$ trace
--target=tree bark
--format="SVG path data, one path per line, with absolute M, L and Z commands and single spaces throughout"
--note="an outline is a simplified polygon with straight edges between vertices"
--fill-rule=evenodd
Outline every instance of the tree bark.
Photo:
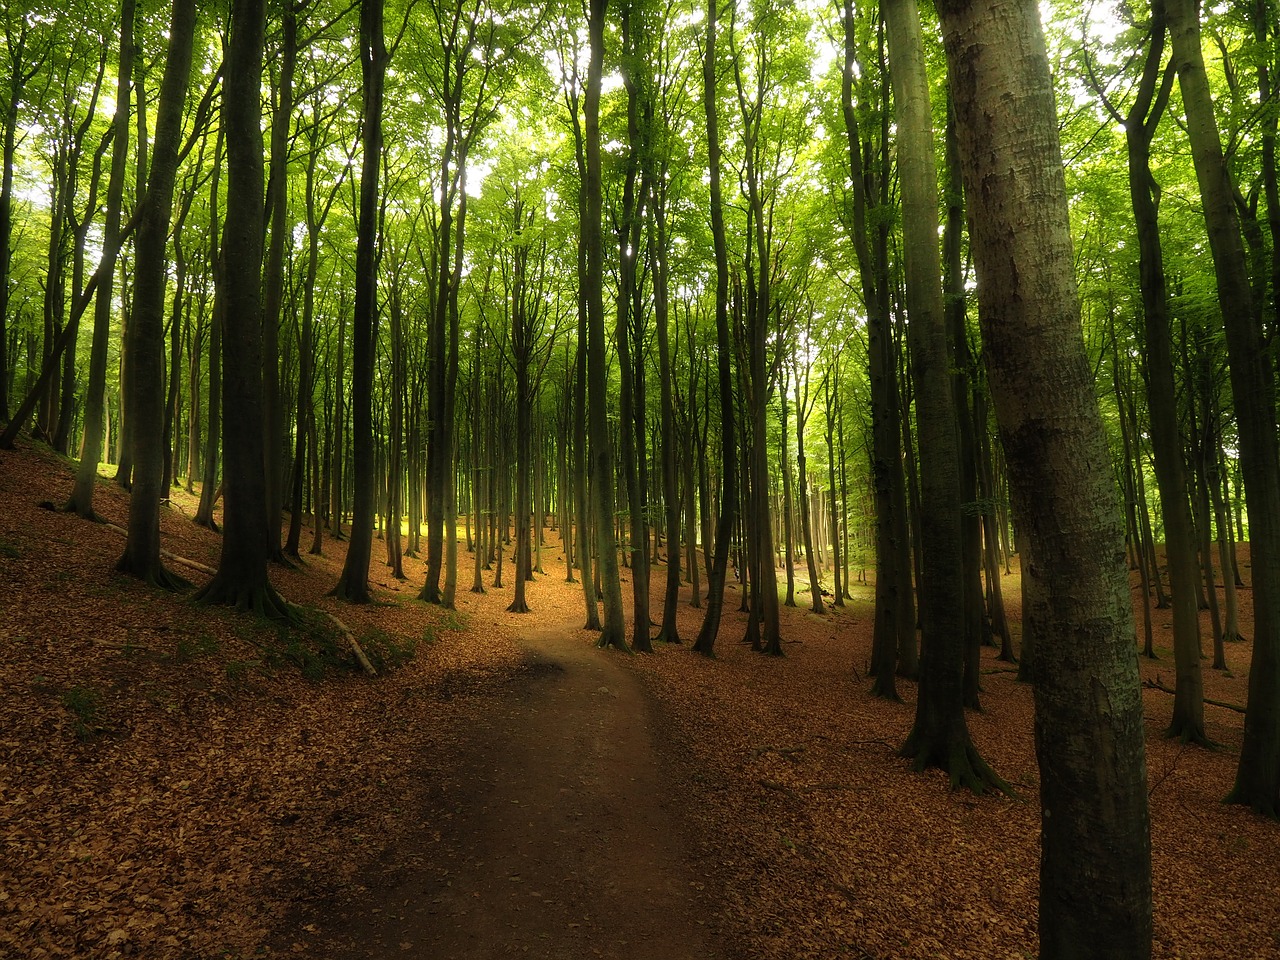
M 200 602 L 225 604 L 276 619 L 292 619 L 290 608 L 270 584 L 267 567 L 269 556 L 262 422 L 263 415 L 261 301 L 264 218 L 263 195 L 263 158 L 260 102 L 266 13 L 264 0 L 232 0 L 222 113 L 227 145 L 227 205 L 222 264 L 225 291 L 223 319 L 227 357 L 222 369 L 225 416 L 223 423 L 224 487 L 224 533 L 217 575 L 196 595 Z
M 938 222 L 938 196 L 931 111 L 919 15 L 914 0 L 887 0 L 884 10 L 897 119 L 897 156 L 901 183 L 906 295 L 908 309 L 912 382 L 915 388 L 920 469 L 920 526 L 930 532 L 922 541 L 920 603 L 923 639 L 915 724 L 901 750 L 918 771 L 933 765 L 948 771 L 953 788 L 962 784 L 978 792 L 990 787 L 1005 788 L 973 747 L 964 713 L 965 631 L 957 411 L 943 299 Z
M 588 328 L 587 349 L 592 490 L 604 604 L 604 624 L 597 646 L 627 649 L 617 548 L 613 525 L 614 507 L 614 452 L 608 424 L 608 399 L 603 294 L 603 244 L 602 229 L 600 101 L 605 50 L 603 29 L 608 0 L 589 0 L 588 25 L 590 56 L 584 98 L 584 122 L 586 173 L 584 185 L 586 217 L 580 228 L 586 249 L 586 285 L 581 295 L 586 299 Z
M 141 207 L 135 266 L 134 307 L 130 335 L 126 342 L 129 389 L 125 397 L 127 422 L 131 422 L 133 472 L 127 542 L 116 569 L 168 590 L 187 586 L 186 581 L 166 570 L 160 557 L 159 501 L 168 493 L 163 487 L 165 449 L 162 444 L 164 413 L 164 317 L 167 270 L 166 251 L 182 133 L 183 113 L 190 77 L 196 18 L 195 0 L 174 0 L 150 166 Z
M 86 519 L 97 519 L 93 504 L 98 465 L 102 458 L 104 423 L 105 386 L 113 300 L 115 268 L 121 245 L 121 225 L 123 197 L 129 152 L 129 87 L 135 53 L 133 38 L 136 0 L 123 0 L 121 6 L 120 51 L 117 66 L 116 112 L 114 120 L 112 152 L 104 217 L 100 264 L 101 278 L 96 296 L 89 373 L 85 396 L 84 434 L 75 483 L 66 508 Z M 0 198 L 0 279 L 0 318 L 4 312 L 7 301 L 7 266 L 9 258 L 9 193 L 12 188 L 12 132 L 6 127 L 5 196 Z M 0 353 L 0 396 L 7 397 L 3 354 Z M 6 402 L 0 409 L 0 416 L 7 419 L 8 411 Z M 4 340 L 4 329 L 0 324 L 0 341 Z M 19 90 L 14 88 L 13 97 L 18 97 Z
M 728 316 L 729 282 L 727 243 L 721 184 L 721 151 L 716 103 L 717 91 L 716 32 L 718 0 L 708 0 L 703 65 L 703 91 L 708 157 L 709 205 L 715 263 L 715 320 L 718 355 L 722 481 L 713 559 L 708 570 L 708 591 L 706 612 L 693 649 L 704 656 L 712 657 L 721 619 L 730 542 L 737 511 L 737 487 L 732 350 Z
M 360 0 L 360 36 L 363 100 L 362 161 L 357 238 L 354 314 L 352 332 L 352 424 L 354 503 L 349 546 L 343 570 L 332 593 L 351 603 L 368 603 L 371 599 L 368 581 L 375 508 L 375 487 L 372 400 L 378 320 L 376 250 L 378 239 L 378 202 L 382 157 L 383 91 L 388 58 L 383 36 L 383 0 Z
M 1035 638 L 1035 732 L 1041 780 L 1042 844 L 1039 930 L 1041 959 L 1141 960 L 1151 955 L 1152 925 L 1150 846 L 1142 713 L 1121 517 L 1091 370 L 1085 354 L 1073 268 L 1068 210 L 1048 58 L 1035 5 L 1021 0 L 941 0 L 939 7 L 960 139 L 989 382 L 1002 438 L 1028 579 L 1025 627 Z
M 1197 545 L 1189 507 L 1187 480 L 1178 415 L 1167 290 L 1157 213 L 1156 186 L 1150 167 L 1150 145 L 1172 88 L 1172 71 L 1163 71 L 1165 26 L 1163 12 L 1158 2 L 1153 9 L 1152 35 L 1136 97 L 1125 119 L 1130 198 L 1139 245 L 1139 270 L 1145 337 L 1144 363 L 1155 474 L 1162 507 L 1170 582 L 1177 694 L 1171 723 L 1166 733 L 1187 742 L 1207 744 L 1204 723 L 1198 604 Z
M 1199 4 L 1194 0 L 1164 0 L 1172 40 L 1174 61 L 1187 118 L 1187 132 L 1197 176 L 1222 310 L 1239 437 L 1240 464 L 1246 490 L 1252 562 L 1255 634 L 1244 735 L 1235 784 L 1227 799 L 1271 816 L 1280 815 L 1280 458 L 1274 402 L 1275 388 L 1269 377 L 1258 314 L 1249 284 L 1244 250 L 1228 170 L 1224 160 L 1200 43 Z

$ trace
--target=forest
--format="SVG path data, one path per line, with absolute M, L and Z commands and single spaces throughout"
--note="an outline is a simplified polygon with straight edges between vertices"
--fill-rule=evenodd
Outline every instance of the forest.
M 505 639 L 569 619 L 602 653 L 656 655 L 628 669 L 664 697 L 701 695 L 688 677 L 777 670 L 847 638 L 840 692 L 908 713 L 870 738 L 915 775 L 933 769 L 964 803 L 1038 802 L 1031 949 L 1044 959 L 1202 956 L 1161 927 L 1163 852 L 1151 799 L 1185 755 L 1218 771 L 1207 789 L 1248 836 L 1249 859 L 1275 861 L 1280 795 L 1280 478 L 1276 354 L 1280 317 L 1280 193 L 1276 163 L 1280 11 L 1269 1 L 861 0 L 212 0 L 4 3 L 0 122 L 0 498 L 43 476 L 43 516 L 9 504 L 0 546 L 10 598 L 22 590 L 39 529 L 72 522 L 114 552 L 73 571 L 164 611 L 171 595 L 259 646 L 315 634 L 369 675 L 441 668 L 400 662 L 489 656 L 491 639 L 404 652 L 396 638 L 458 622 Z M 1015 683 L 1030 770 L 1010 771 L 1000 745 L 977 737 L 1004 694 Z M 70 680 L 57 693 L 80 742 L 106 731 Z M 1280 941 L 1241 937 L 1223 956 L 1280 956 Z M 144 943 L 122 926 L 92 942 L 104 957 Z M 742 751 L 795 763 L 806 748 L 754 743 Z M 762 772 L 755 782 L 800 804 L 807 789 Z M 14 599 L 6 644 L 37 629 Z M 813 957 L 841 954 L 809 926 Z M 291 640 L 287 660 L 325 672 Z

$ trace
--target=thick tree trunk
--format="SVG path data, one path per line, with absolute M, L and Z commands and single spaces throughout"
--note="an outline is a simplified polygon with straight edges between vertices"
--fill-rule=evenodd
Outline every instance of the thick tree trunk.
M 1026 629 L 1035 639 L 1035 725 L 1043 810 L 1039 931 L 1041 960 L 1142 960 L 1152 952 L 1150 847 L 1143 722 L 1121 518 L 1093 378 L 1084 349 L 1049 63 L 1035 5 L 1017 0 L 943 0 L 939 3 L 964 167 L 989 383 L 1003 442 L 1028 579 Z
M 228 360 L 223 366 L 225 487 L 224 533 L 217 575 L 196 595 L 201 602 L 227 604 L 264 616 L 290 620 L 292 611 L 270 584 L 267 565 L 270 553 L 265 480 L 263 476 L 261 290 L 264 222 L 263 193 L 263 159 L 260 96 L 266 14 L 264 0 L 232 0 L 222 115 L 227 145 L 227 208 L 223 252 L 222 270 L 225 290 L 224 329 Z

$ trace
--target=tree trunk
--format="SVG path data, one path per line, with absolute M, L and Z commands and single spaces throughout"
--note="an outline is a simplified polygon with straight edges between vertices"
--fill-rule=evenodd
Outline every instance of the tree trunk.
M 203 464 L 201 494 L 194 522 L 215 531 L 214 508 L 221 489 L 219 485 L 219 456 L 222 437 L 222 345 L 227 297 L 225 265 L 221 256 L 218 219 L 220 176 L 225 138 L 224 126 L 220 124 L 215 148 L 210 201 L 211 216 L 209 236 L 209 261 L 214 272 L 215 290 L 210 322 L 209 365 L 208 426 Z
M 1195 532 L 1189 511 L 1188 488 L 1178 416 L 1169 310 L 1155 196 L 1155 181 L 1150 169 L 1150 144 L 1170 93 L 1172 73 L 1164 72 L 1169 79 L 1161 84 L 1165 24 L 1158 2 L 1153 9 L 1152 35 L 1138 94 L 1125 120 L 1130 196 L 1138 236 L 1140 281 L 1146 346 L 1143 354 L 1148 395 L 1148 414 L 1157 485 L 1162 506 L 1173 613 L 1173 638 L 1177 683 L 1172 722 L 1166 733 L 1187 742 L 1207 743 L 1204 726 L 1197 584 L 1198 580 Z
M 217 574 L 196 596 L 202 602 L 227 604 L 263 616 L 292 620 L 290 608 L 270 584 L 267 566 L 270 554 L 265 480 L 263 475 L 261 290 L 264 222 L 263 195 L 263 159 L 260 98 L 266 12 L 264 0 L 232 0 L 222 115 L 226 133 L 228 164 L 227 210 L 223 250 L 223 271 L 225 291 L 224 325 L 228 362 L 223 365 L 225 483 L 224 534 Z
M 810 387 L 808 369 L 804 373 L 804 384 L 797 399 L 797 459 L 799 494 L 801 513 L 801 532 L 810 583 L 811 611 L 817 614 L 825 614 L 825 608 L 821 592 L 821 584 L 811 511 L 804 440 L 809 415 L 817 398 L 810 399 Z
M 870 382 L 872 431 L 871 458 L 876 537 L 875 617 L 871 671 L 875 677 L 872 693 L 896 702 L 895 664 L 900 663 L 914 676 L 915 666 L 899 654 L 915 651 L 915 628 L 906 537 L 906 500 L 902 468 L 896 365 L 893 355 L 888 296 L 887 243 L 882 226 L 872 238 L 872 223 L 878 220 L 884 172 L 873 164 L 887 165 L 886 154 L 863 156 L 864 145 L 855 107 L 853 66 L 858 60 L 856 21 L 852 0 L 845 0 L 843 15 L 845 62 L 842 84 L 842 103 L 854 196 L 851 229 L 868 317 L 868 375 Z
M 919 15 L 914 0 L 891 0 L 884 8 L 897 119 L 897 152 L 902 194 L 906 296 L 908 308 L 912 381 L 915 389 L 920 460 L 920 525 L 930 533 L 922 542 L 920 604 L 923 637 L 919 688 L 914 727 L 900 751 L 920 770 L 933 765 L 949 772 L 953 788 L 962 784 L 976 791 L 1004 785 L 978 754 L 971 741 L 964 713 L 965 633 L 957 410 L 943 299 L 938 223 L 938 199 L 931 112 Z
M 280 521 L 284 503 L 284 416 L 280 385 L 279 331 L 283 315 L 286 246 L 291 246 L 294 223 L 288 215 L 288 192 L 290 139 L 294 118 L 294 77 L 298 53 L 296 6 L 290 1 L 281 6 L 282 26 L 280 48 L 276 53 L 280 66 L 270 133 L 270 175 L 267 187 L 266 203 L 270 229 L 265 267 L 263 329 L 264 441 L 268 520 L 268 542 L 273 560 L 283 560 L 280 536 Z M 303 434 L 300 420 L 298 434 Z
M 784 553 L 783 561 L 786 573 L 787 589 L 784 606 L 795 607 L 795 571 L 794 567 L 795 547 L 792 519 L 793 515 L 793 502 L 790 458 L 788 393 L 789 385 L 785 363 L 781 371 L 780 397 L 780 448 L 783 492 L 782 513 Z
M 1039 931 L 1041 959 L 1141 960 L 1150 956 L 1152 933 L 1150 848 L 1142 710 L 1120 513 L 1091 369 L 1085 353 L 1074 277 L 1068 211 L 1048 59 L 1035 5 L 1004 0 L 943 0 L 938 4 L 948 61 L 973 231 L 971 241 L 979 284 L 979 309 L 991 392 L 1001 433 L 1029 583 L 1024 628 L 1035 638 L 1035 726 L 1043 811 Z
M 86 519 L 97 519 L 93 503 L 98 465 L 102 458 L 104 421 L 105 386 L 113 299 L 115 267 L 121 244 L 121 222 L 125 181 L 129 151 L 129 86 L 135 52 L 133 38 L 136 0 L 123 0 L 121 7 L 120 50 L 117 68 L 117 85 L 111 165 L 109 174 L 99 270 L 101 278 L 96 299 L 88 381 L 85 396 L 84 435 L 75 483 L 66 508 Z M 7 279 L 10 254 L 10 195 L 12 188 L 12 126 L 5 126 L 4 196 L 0 197 L 0 343 L 4 340 L 3 316 L 8 300 Z M 4 357 L 0 352 L 0 418 L 8 419 L 7 384 Z M 20 90 L 16 88 L 11 93 L 16 102 Z M 11 115 L 16 118 L 16 105 L 14 101 Z
M 1275 389 L 1269 378 L 1258 315 L 1248 281 L 1244 251 L 1200 45 L 1199 9 L 1196 0 L 1164 0 L 1187 121 L 1187 134 L 1197 175 L 1222 310 L 1239 437 L 1240 462 L 1247 495 L 1253 578 L 1255 636 L 1243 741 L 1234 786 L 1227 799 L 1275 817 L 1280 811 L 1280 459 L 1274 402 Z
M 708 570 L 708 592 L 706 612 L 693 649 L 704 656 L 712 657 L 721 619 L 729 551 L 737 505 L 737 490 L 732 353 L 732 343 L 728 321 L 729 281 L 727 242 L 721 186 L 721 152 L 716 104 L 717 86 L 716 40 L 718 0 L 707 0 L 706 39 L 703 54 L 703 102 L 705 111 L 710 215 L 715 263 L 715 313 L 720 401 L 721 466 L 722 476 L 719 517 L 716 525 L 714 555 Z
M 608 0 L 589 0 L 588 23 L 590 54 L 584 97 L 584 122 L 586 173 L 584 185 L 586 217 L 580 228 L 587 253 L 584 296 L 587 306 L 588 345 L 587 350 L 592 491 L 605 612 L 604 623 L 598 646 L 627 649 L 617 548 L 612 522 L 614 511 L 614 453 L 608 425 L 608 400 L 603 295 L 603 253 L 601 177 L 601 140 L 599 114 L 604 53 L 604 22 Z
M 670 310 L 668 276 L 668 253 L 666 185 L 665 176 L 659 175 L 654 186 L 655 206 L 651 256 L 654 281 L 654 308 L 658 347 L 661 424 L 661 469 L 667 543 L 667 571 L 663 605 L 662 624 L 657 640 L 674 644 L 682 643 L 676 616 L 681 578 L 680 521 L 681 502 L 678 463 L 679 440 L 676 425 L 669 337 Z
M 383 91 L 388 58 L 383 38 L 383 0 L 361 0 L 360 26 L 363 102 L 362 162 L 357 237 L 354 316 L 353 323 L 352 419 L 353 467 L 355 493 L 350 541 L 343 570 L 333 592 L 338 598 L 354 603 L 368 603 L 371 599 L 368 581 L 375 507 L 375 488 L 372 401 L 378 320 L 376 247 L 378 242 L 378 201 L 382 154 Z
M 844 572 L 842 564 L 841 533 L 842 524 L 839 518 L 837 491 L 836 451 L 834 441 L 836 418 L 831 389 L 832 381 L 839 385 L 839 357 L 835 356 L 832 370 L 823 379 L 826 448 L 828 457 L 828 480 L 831 542 L 832 546 L 832 564 L 834 593 L 833 606 L 843 609 L 847 585 L 844 581 Z
M 132 423 L 133 476 L 126 547 L 116 569 L 168 590 L 187 586 L 186 581 L 165 569 L 160 558 L 159 502 L 168 492 L 162 487 L 166 452 L 162 445 L 164 410 L 164 371 L 163 348 L 167 263 L 166 250 L 182 133 L 183 112 L 190 76 L 196 17 L 195 0 L 174 0 L 151 162 L 141 207 L 136 251 L 134 305 L 130 336 L 126 341 L 129 390 L 126 396 L 126 421 Z

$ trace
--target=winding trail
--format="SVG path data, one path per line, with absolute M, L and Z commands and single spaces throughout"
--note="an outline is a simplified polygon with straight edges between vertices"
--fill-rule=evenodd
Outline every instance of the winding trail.
M 701 897 L 683 858 L 676 797 L 666 782 L 657 750 L 653 710 L 637 678 L 618 661 L 622 655 L 585 647 L 576 628 L 562 625 L 532 629 L 520 643 L 529 668 L 503 688 L 495 705 L 467 724 L 456 768 L 445 771 L 423 825 L 438 838 L 416 868 L 382 880 L 371 878 L 368 902 L 341 925 L 346 957 L 475 960 L 512 956 L 566 960 L 600 957 L 622 960 L 712 960 L 720 956 L 700 915 Z

